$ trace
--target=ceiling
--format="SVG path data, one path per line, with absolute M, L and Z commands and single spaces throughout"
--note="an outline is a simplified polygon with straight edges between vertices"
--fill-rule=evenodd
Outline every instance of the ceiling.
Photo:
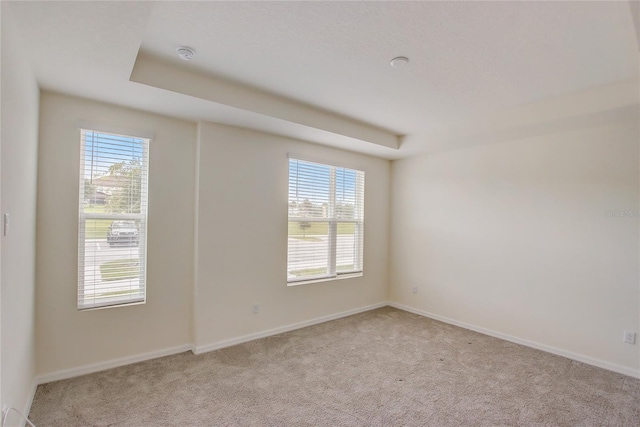
M 335 146 L 387 158 L 399 158 L 428 150 L 430 135 L 446 135 L 444 129 L 556 98 L 638 79 L 638 43 L 628 2 L 151 2 L 11 2 L 10 7 L 41 88 L 197 121 L 202 120 L 231 124 Z M 175 49 L 181 45 L 193 46 L 197 55 L 190 63 L 177 59 Z M 388 62 L 397 55 L 411 58 L 407 68 L 392 68 Z

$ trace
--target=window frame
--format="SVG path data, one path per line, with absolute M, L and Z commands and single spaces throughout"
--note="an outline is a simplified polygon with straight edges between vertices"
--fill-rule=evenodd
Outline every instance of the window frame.
M 334 164 L 307 159 L 296 155 L 289 155 L 288 162 L 288 194 L 291 189 L 290 171 L 292 161 L 308 163 L 330 168 L 329 187 L 328 217 L 291 217 L 289 208 L 287 211 L 288 223 L 295 222 L 299 223 L 306 222 L 328 223 L 328 273 L 320 275 L 296 278 L 289 278 L 289 242 L 290 236 L 288 231 L 287 236 L 287 286 L 294 286 L 364 276 L 364 230 L 365 171 Z M 336 173 L 338 169 L 356 172 L 354 217 L 353 219 L 341 218 L 336 217 Z M 354 269 L 340 272 L 337 267 L 337 259 L 338 247 L 337 243 L 338 227 L 340 223 L 347 223 L 354 224 L 354 238 L 356 242 L 354 254 Z
M 77 311 L 85 311 L 144 304 L 147 300 L 147 238 L 148 216 L 149 182 L 149 150 L 151 142 L 151 136 L 138 136 L 131 132 L 124 133 L 115 131 L 103 130 L 102 126 L 87 126 L 80 122 L 80 152 L 78 206 L 78 278 L 76 290 Z M 141 144 L 142 148 L 141 165 L 140 213 L 98 213 L 84 212 L 83 206 L 84 202 L 86 155 L 86 141 L 85 132 L 92 132 L 96 134 L 128 138 L 144 141 Z M 85 279 L 86 231 L 86 220 L 95 220 L 130 221 L 139 221 L 138 247 L 139 251 L 139 285 L 142 295 L 138 298 L 129 298 L 125 296 L 115 296 L 105 299 L 98 303 L 89 303 L 84 297 L 87 285 Z

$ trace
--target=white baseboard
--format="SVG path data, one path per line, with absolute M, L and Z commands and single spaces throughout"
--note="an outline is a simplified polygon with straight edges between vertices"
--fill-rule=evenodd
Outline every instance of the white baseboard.
M 34 388 L 34 395 L 37 385 L 60 380 L 76 377 L 130 364 L 180 353 L 191 350 L 194 354 L 198 354 L 235 345 L 246 342 L 325 322 L 383 307 L 388 305 L 386 301 L 380 303 L 343 312 L 280 327 L 211 344 L 195 347 L 189 344 L 179 346 L 161 350 L 106 361 L 58 371 L 37 376 Z M 27 409 L 32 405 L 30 401 Z
M 24 411 L 27 415 L 36 392 L 37 385 L 93 373 L 130 364 L 176 354 L 191 350 L 195 355 L 255 340 L 330 321 L 387 306 L 392 307 L 446 323 L 550 353 L 629 376 L 640 379 L 640 370 L 630 368 L 557 348 L 470 324 L 393 302 L 382 302 L 379 303 L 280 327 L 200 346 L 193 346 L 188 344 L 151 352 L 135 355 L 58 371 L 37 376 L 34 383 L 31 398 L 27 404 Z
M 386 302 L 379 303 L 342 312 L 288 325 L 238 337 L 200 346 L 195 346 L 193 350 L 194 354 L 199 354 L 236 345 L 254 340 L 271 336 L 310 326 L 353 315 L 390 305 Z
M 76 377 L 130 364 L 162 357 L 176 354 L 192 350 L 192 347 L 189 343 L 184 345 L 178 346 L 156 351 L 120 358 L 110 360 L 82 366 L 40 375 L 36 378 L 37 384 L 44 384 L 50 382 Z
M 31 392 L 27 402 L 26 403 L 22 413 L 23 413 L 25 417 L 28 417 L 32 404 L 34 400 L 38 385 L 37 379 L 34 379 L 31 386 Z M 22 419 L 19 426 L 23 427 L 27 425 L 27 424 L 26 420 Z
M 407 306 L 393 302 L 387 304 L 392 307 L 446 323 L 494 337 L 564 357 L 587 364 L 636 378 L 640 378 L 640 370 L 626 367 L 576 353 L 564 350 L 551 346 L 520 338 L 492 330 L 470 324 Z

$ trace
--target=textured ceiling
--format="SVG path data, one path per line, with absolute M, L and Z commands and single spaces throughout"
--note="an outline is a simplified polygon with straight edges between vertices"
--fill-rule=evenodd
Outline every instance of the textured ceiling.
M 11 2 L 9 9 L 18 25 L 37 79 L 42 88 L 188 119 L 212 121 L 251 128 L 345 148 L 394 159 L 421 151 L 429 133 L 443 134 L 444 129 L 550 98 L 638 78 L 638 47 L 629 5 L 625 2 L 187 2 L 108 2 Z M 140 55 L 152 58 L 181 70 L 207 76 L 217 85 L 242 87 L 243 102 L 231 103 L 223 98 L 194 96 L 197 86 L 181 92 L 182 81 L 159 85 L 129 80 Z M 413 142 L 396 150 L 367 139 L 367 133 L 383 141 L 398 134 Z M 189 45 L 198 50 L 194 61 L 185 64 L 175 57 L 176 46 Z M 398 54 L 410 57 L 409 67 L 394 69 L 387 63 Z M 294 102 L 304 107 L 277 116 L 268 114 Z
M 315 2 L 241 3 L 214 2 L 166 2 L 153 7 L 142 42 L 142 50 L 173 59 L 176 45 L 188 44 L 199 52 L 191 66 L 330 110 L 404 134 L 419 132 L 487 110 L 497 110 L 631 77 L 636 70 L 637 62 L 629 25 L 629 9 L 627 3 L 587 2 Z M 398 55 L 409 56 L 410 66 L 397 70 L 389 66 L 389 60 Z

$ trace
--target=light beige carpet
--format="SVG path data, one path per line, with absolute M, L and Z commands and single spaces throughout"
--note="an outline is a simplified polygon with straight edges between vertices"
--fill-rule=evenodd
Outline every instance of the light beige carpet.
M 197 356 L 185 353 L 39 386 L 30 415 L 36 426 L 448 426 L 640 426 L 640 381 L 635 379 L 390 308 L 383 308 L 354 316 Z

